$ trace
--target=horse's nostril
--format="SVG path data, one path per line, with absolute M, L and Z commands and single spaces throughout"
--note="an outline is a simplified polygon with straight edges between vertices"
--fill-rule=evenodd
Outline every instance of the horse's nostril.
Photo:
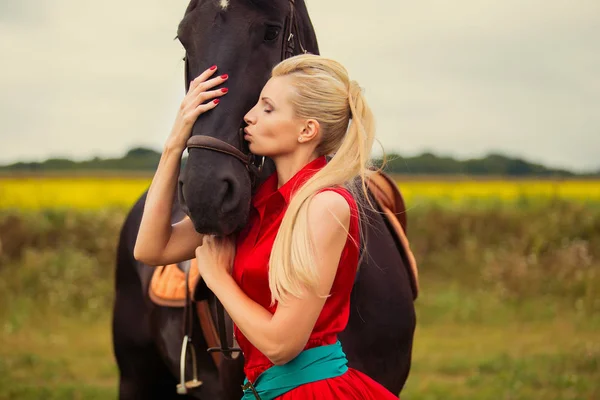
M 179 204 L 184 213 L 189 216 L 189 210 L 185 201 L 184 193 L 183 188 L 183 181 L 179 179 L 177 189 Z
M 238 204 L 236 193 L 237 191 L 237 186 L 235 181 L 231 179 L 226 178 L 224 181 L 225 188 L 223 197 L 221 205 L 221 209 L 224 214 L 234 211 L 237 208 Z

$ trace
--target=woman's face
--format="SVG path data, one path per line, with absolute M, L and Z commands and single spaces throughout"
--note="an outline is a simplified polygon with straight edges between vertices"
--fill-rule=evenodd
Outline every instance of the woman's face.
M 289 100 L 293 89 L 288 76 L 272 77 L 266 84 L 261 92 L 258 102 L 245 116 L 244 120 L 248 125 L 245 129 L 245 139 L 249 144 L 250 151 L 254 154 L 274 158 L 292 153 L 299 147 L 298 139 L 304 128 L 304 121 L 296 117 L 292 106 Z

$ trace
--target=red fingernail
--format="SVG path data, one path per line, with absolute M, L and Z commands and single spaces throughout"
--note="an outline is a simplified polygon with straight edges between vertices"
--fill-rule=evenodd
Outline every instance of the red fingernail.
M 228 88 L 224 88 L 220 89 L 222 93 L 227 93 L 228 92 Z
M 215 104 L 219 104 L 220 100 L 218 99 L 214 99 L 216 100 L 213 100 L 214 105 Z
M 215 65 L 212 66 L 208 69 L 213 70 L 214 70 L 218 67 Z
M 224 74 L 220 76 L 222 79 L 227 79 L 228 78 L 228 74 Z

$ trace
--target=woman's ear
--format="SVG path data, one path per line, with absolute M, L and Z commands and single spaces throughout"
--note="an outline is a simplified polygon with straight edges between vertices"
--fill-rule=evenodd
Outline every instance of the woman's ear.
M 308 119 L 305 123 L 304 128 L 299 137 L 299 142 L 308 142 L 317 138 L 320 130 L 320 125 L 318 121 L 314 119 Z

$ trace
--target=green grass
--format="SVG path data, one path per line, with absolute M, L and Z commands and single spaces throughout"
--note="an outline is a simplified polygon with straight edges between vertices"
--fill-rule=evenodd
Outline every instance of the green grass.
M 600 399 L 600 220 L 600 208 L 576 203 L 557 203 L 523 208 L 472 208 L 450 210 L 436 207 L 420 207 L 410 212 L 409 235 L 412 248 L 419 262 L 421 294 L 416 304 L 418 321 L 414 347 L 412 370 L 401 398 L 410 400 L 459 399 L 530 400 Z M 38 212 L 0 212 L 0 399 L 114 399 L 117 395 L 117 369 L 112 352 L 110 324 L 116 239 L 125 214 L 121 211 L 104 210 L 95 212 L 45 210 Z
M 552 400 L 600 398 L 600 316 L 560 312 L 560 303 L 530 300 L 522 304 L 498 301 L 494 295 L 482 291 L 473 293 L 463 288 L 434 285 L 423 293 L 417 304 L 419 324 L 416 332 L 412 371 L 401 397 L 414 400 L 453 399 L 539 399 Z M 110 339 L 110 315 L 104 315 L 93 322 L 47 314 L 43 316 L 29 316 L 17 329 L 5 320 L 0 336 L 0 399 L 111 399 L 116 397 L 117 375 Z
M 58 315 L 47 314 L 43 316 L 31 317 L 16 330 L 6 320 L 0 336 L 0 399 L 112 399 L 117 397 L 117 368 L 112 355 L 109 316 L 107 315 L 93 322 L 62 317 Z
M 502 302 L 490 293 L 482 292 L 471 293 L 465 289 L 459 290 L 455 288 L 444 289 L 434 286 L 418 303 L 419 324 L 415 335 L 414 356 L 411 373 L 401 397 L 405 399 L 423 400 L 444 399 L 557 399 L 600 399 L 600 317 L 567 312 L 559 302 L 546 299 L 530 300 L 523 303 Z

